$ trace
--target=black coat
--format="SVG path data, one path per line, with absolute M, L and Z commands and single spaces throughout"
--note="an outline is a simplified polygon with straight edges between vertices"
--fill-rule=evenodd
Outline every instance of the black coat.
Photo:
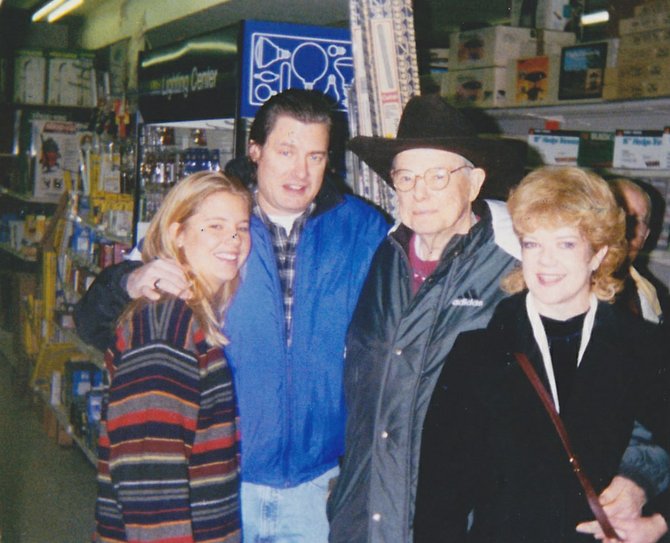
M 527 355 L 548 390 L 548 383 L 539 348 L 535 342 L 525 307 L 525 295 L 517 295 L 501 302 L 487 329 L 460 335 L 439 379 L 426 418 L 423 435 L 415 527 L 415 542 L 459 541 L 532 543 L 594 541 L 575 531 L 576 524 L 593 517 L 551 421 L 512 353 L 519 351 Z M 667 356 L 655 340 L 652 328 L 605 303 L 599 303 L 592 334 L 580 365 L 568 404 L 561 409 L 561 416 L 582 466 L 597 492 L 602 491 L 616 474 L 636 418 L 651 430 L 666 450 L 670 442 L 669 373 L 666 368 Z M 475 510 L 472 532 L 466 535 L 468 511 Z M 662 512 L 667 515 L 667 504 L 661 502 Z

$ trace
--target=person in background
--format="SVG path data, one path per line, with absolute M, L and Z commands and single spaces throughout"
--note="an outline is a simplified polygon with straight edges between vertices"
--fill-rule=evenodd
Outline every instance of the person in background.
M 500 302 L 487 328 L 460 335 L 443 369 L 430 402 L 424 426 L 414 531 L 416 543 L 441 541 L 570 543 L 593 540 L 577 530 L 577 525 L 594 517 L 555 427 L 514 353 L 525 353 L 564 424 L 574 451 L 597 493 L 604 489 L 618 472 L 619 462 L 628 444 L 634 421 L 638 418 L 667 449 L 670 445 L 670 373 L 656 329 L 610 303 L 622 284 L 613 274 L 627 256 L 624 215 L 604 179 L 576 168 L 551 169 L 542 168 L 526 176 L 507 200 L 513 224 L 521 244 L 522 266 L 503 281 L 512 296 Z M 655 541 L 666 532 L 670 503 L 667 493 L 656 500 L 652 515 L 634 526 L 612 514 L 610 520 L 626 541 Z
M 237 288 L 239 271 L 250 250 L 249 221 L 252 197 L 240 181 L 211 171 L 190 175 L 171 190 L 151 222 L 144 241 L 143 261 L 169 257 L 188 279 L 189 298 L 185 300 L 165 292 L 155 302 L 141 299 L 131 304 L 121 318 L 115 341 L 107 350 L 105 359 L 110 381 L 103 408 L 98 457 L 98 495 L 96 505 L 96 542 L 241 542 L 240 528 L 237 407 L 230 368 L 220 348 L 228 341 L 220 329 L 224 312 Z
M 355 137 L 348 146 L 397 192 L 400 220 L 376 253 L 349 329 L 345 365 L 345 394 L 348 412 L 345 453 L 340 474 L 328 504 L 331 543 L 411 543 L 422 427 L 429 400 L 445 359 L 459 333 L 485 327 L 499 301 L 507 295 L 500 287 L 500 279 L 515 266 L 521 250 L 503 202 L 477 199 L 486 177 L 512 171 L 510 164 L 522 164 L 526 149 L 523 143 L 482 137 L 467 117 L 435 94 L 411 98 L 403 111 L 396 138 Z M 644 492 L 633 480 L 654 481 L 655 466 L 644 463 L 625 470 L 626 477 L 616 477 L 605 496 L 614 508 L 634 511 L 644 498 Z
M 626 178 L 617 178 L 608 181 L 617 201 L 626 214 L 626 238 L 628 242 L 628 256 L 617 273 L 623 280 L 623 287 L 616 299 L 616 304 L 651 323 L 658 324 L 664 321 L 662 308 L 655 286 L 634 267 L 634 263 L 637 259 L 649 236 L 652 208 L 651 197 L 640 185 Z M 636 422 L 631 443 L 636 445 L 627 449 L 622 464 L 627 469 L 632 469 L 637 471 L 638 467 L 646 463 L 651 466 L 647 459 L 654 458 L 656 473 L 652 475 L 654 482 L 641 483 L 647 494 L 652 495 L 656 486 L 665 489 L 670 481 L 670 456 L 661 448 L 656 446 L 649 430 Z
M 650 224 L 652 208 L 651 198 L 647 192 L 635 182 L 625 178 L 617 178 L 610 181 L 611 186 L 620 205 L 626 211 L 627 222 L 628 258 L 623 267 L 625 275 L 623 292 L 619 297 L 620 303 L 627 305 L 634 313 L 639 315 L 648 321 L 658 323 L 663 320 L 663 312 L 657 291 L 654 285 L 635 268 L 634 264 L 650 233 Z
M 389 228 L 385 218 L 371 206 L 338 190 L 333 178 L 327 171 L 331 124 L 331 105 L 325 97 L 316 91 L 290 89 L 272 97 L 259 110 L 251 126 L 247 162 L 233 164 L 238 171 L 250 171 L 254 202 L 251 224 L 252 250 L 242 274 L 243 279 L 227 313 L 225 335 L 231 340 L 225 351 L 234 373 L 240 415 L 243 537 L 246 543 L 268 541 L 318 543 L 327 541 L 328 525 L 325 510 L 329 483 L 337 474 L 339 457 L 343 454 L 345 413 L 342 390 L 344 337 L 373 254 Z M 187 286 L 187 280 L 172 259 L 157 259 L 143 265 L 129 262 L 104 270 L 75 309 L 77 329 L 82 338 L 92 343 L 108 334 L 107 324 L 133 298 L 157 299 L 163 291 L 178 295 Z

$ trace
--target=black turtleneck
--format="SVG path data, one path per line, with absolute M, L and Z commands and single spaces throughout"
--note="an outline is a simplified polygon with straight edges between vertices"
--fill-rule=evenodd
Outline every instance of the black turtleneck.
M 541 315 L 541 320 L 547 336 L 560 405 L 564 407 L 568 403 L 573 386 L 577 368 L 578 357 L 584 320 L 586 313 L 571 318 L 565 321 L 558 321 Z

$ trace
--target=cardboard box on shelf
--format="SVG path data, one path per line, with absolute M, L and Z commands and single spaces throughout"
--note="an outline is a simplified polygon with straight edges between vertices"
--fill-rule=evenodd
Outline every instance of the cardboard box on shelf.
M 608 168 L 612 167 L 614 146 L 614 132 L 592 131 L 585 131 L 580 133 L 580 140 L 578 152 L 577 162 L 580 167 L 597 168 Z
M 619 38 L 620 44 L 620 49 L 628 51 L 632 49 L 640 49 L 650 47 L 667 46 L 670 42 L 670 28 L 663 28 L 661 29 L 651 30 L 624 35 Z
M 603 91 L 602 98 L 605 100 L 615 100 L 619 98 L 618 73 L 618 68 L 606 68 L 604 78 L 605 76 L 605 82 L 603 87 Z
M 658 13 L 642 15 L 630 18 L 624 18 L 619 21 L 619 35 L 621 36 L 634 33 L 665 28 L 670 26 L 670 10 Z
M 537 56 L 510 61 L 508 72 L 512 78 L 509 84 L 510 102 L 517 105 L 540 105 L 556 103 L 558 99 L 558 80 L 559 56 Z
M 529 157 L 529 163 L 536 165 L 548 165 L 577 166 L 580 138 L 580 133 L 576 131 L 557 130 L 531 129 L 528 136 L 529 151 L 534 152 L 535 156 Z
M 568 47 L 564 47 L 562 51 L 559 78 L 559 90 L 558 94 L 559 100 L 569 100 L 595 98 L 601 98 L 604 84 L 604 71 L 608 64 L 607 60 L 609 42 L 598 42 Z
M 632 99 L 651 98 L 670 96 L 670 83 L 664 78 L 649 77 L 649 78 L 623 82 L 620 81 L 617 88 L 618 98 Z
M 537 45 L 531 29 L 505 26 L 494 26 L 479 29 L 455 32 L 450 35 L 451 69 L 459 69 L 496 66 L 506 66 L 510 59 L 536 55 Z
M 620 48 L 618 60 L 618 65 L 622 65 L 640 62 L 661 60 L 670 61 L 670 41 L 667 42 L 641 47 Z
M 442 83 L 441 94 L 458 105 L 466 105 L 484 107 L 499 107 L 509 105 L 508 95 L 508 79 L 506 67 L 500 67 L 492 66 L 490 67 L 456 70 L 450 70 L 443 78 Z
M 656 97 L 670 95 L 670 65 L 667 57 L 655 58 L 641 55 L 637 57 L 626 57 L 617 69 L 618 75 L 617 83 L 619 96 L 629 98 L 635 98 Z M 656 52 L 659 48 L 651 48 Z
M 432 48 L 428 50 L 429 58 L 429 69 L 431 73 L 441 73 L 446 72 L 449 68 L 449 64 L 450 48 Z
M 617 130 L 615 134 L 613 161 L 613 167 L 618 168 L 641 169 L 664 169 L 666 166 L 667 155 L 664 151 L 663 146 L 663 130 Z
M 612 68 L 617 66 L 619 61 L 620 43 L 620 38 L 611 38 L 606 40 L 605 40 L 608 45 L 606 63 L 606 67 Z
M 556 30 L 565 30 L 569 28 L 575 28 L 579 20 L 579 15 L 583 12 L 584 4 L 583 0 L 512 0 L 510 14 L 511 23 L 516 26 Z
M 71 51 L 50 51 L 48 55 L 48 73 L 47 100 L 50 105 L 89 107 L 95 106 L 94 98 L 95 92 L 95 74 L 93 64 L 94 56 L 90 53 Z
M 537 47 L 537 55 L 560 55 L 563 47 L 574 45 L 576 44 L 576 34 L 573 32 L 568 32 L 553 30 L 539 29 L 536 31 Z
M 101 369 L 93 363 L 85 360 L 79 360 L 73 359 L 65 363 L 65 372 L 64 385 L 62 389 L 63 394 L 62 403 L 68 406 L 77 398 L 83 399 L 87 392 L 93 388 L 101 386 L 103 378 L 103 373 Z
M 670 64 L 667 59 L 655 59 L 653 60 L 642 58 L 641 59 L 620 64 L 617 69 L 620 82 L 626 82 L 629 80 L 636 80 L 649 78 L 670 79 Z
M 14 101 L 21 104 L 45 104 L 46 74 L 47 61 L 42 51 L 36 50 L 20 50 L 16 52 L 14 66 Z
M 66 177 L 72 172 L 78 171 L 80 166 L 80 146 L 86 125 L 67 121 L 33 120 L 31 124 L 31 136 L 36 155 L 35 165 L 33 175 L 33 196 L 38 200 L 57 202 L 66 189 Z
M 580 16 L 584 9 L 585 0 L 538 0 L 537 4 L 536 27 L 545 29 L 560 30 L 574 29 L 578 27 Z
M 634 14 L 636 17 L 640 16 L 653 15 L 665 12 L 670 10 L 670 0 L 654 0 L 648 1 L 638 4 L 634 9 Z

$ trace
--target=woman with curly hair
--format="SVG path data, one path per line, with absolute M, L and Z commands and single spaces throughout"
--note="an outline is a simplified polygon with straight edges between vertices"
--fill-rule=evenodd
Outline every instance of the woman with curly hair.
M 653 330 L 611 304 L 622 283 L 613 275 L 626 255 L 625 218 L 605 180 L 578 168 L 540 169 L 528 174 L 510 195 L 508 206 L 522 252 L 522 266 L 504 279 L 503 285 L 512 295 L 500 303 L 487 329 L 461 334 L 448 358 L 432 398 L 424 426 L 415 525 L 415 541 L 564 543 L 592 541 L 592 535 L 577 532 L 577 524 L 593 519 L 593 513 L 548 412 L 540 398 L 540 390 L 563 422 L 573 449 L 597 495 L 615 478 L 635 420 L 641 421 L 667 450 L 670 439 L 669 382 L 666 359 Z M 647 541 L 655 541 L 667 530 L 668 496 L 660 496 L 646 525 Z M 621 537 L 637 535 L 624 530 L 640 528 L 613 517 L 612 522 Z M 523 357 L 537 377 L 538 389 L 530 382 Z

